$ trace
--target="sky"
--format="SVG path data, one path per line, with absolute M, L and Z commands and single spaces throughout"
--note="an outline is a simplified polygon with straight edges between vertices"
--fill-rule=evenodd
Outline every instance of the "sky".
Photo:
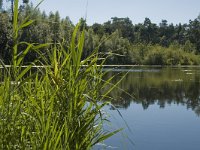
M 168 23 L 178 24 L 179 23 L 188 23 L 190 19 L 193 20 L 200 14 L 200 0 L 46 0 L 40 5 L 40 9 L 45 10 L 48 14 L 51 10 L 52 12 L 59 11 L 61 17 L 64 18 L 68 15 L 71 20 L 75 25 L 79 20 L 82 17 L 87 19 L 87 24 L 91 25 L 94 23 L 103 23 L 111 19 L 111 17 L 128 17 L 132 20 L 133 24 L 142 23 L 146 17 L 150 18 L 151 22 L 159 24 L 163 18 L 168 21 Z M 36 5 L 40 0 L 29 0 Z

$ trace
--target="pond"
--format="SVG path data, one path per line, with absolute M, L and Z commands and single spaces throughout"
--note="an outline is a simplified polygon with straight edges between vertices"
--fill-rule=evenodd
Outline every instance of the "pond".
M 112 83 L 117 83 L 122 77 L 123 79 L 116 89 L 111 92 L 109 96 L 113 98 L 112 103 L 115 107 L 107 107 L 106 110 L 110 116 L 111 123 L 105 126 L 105 128 L 113 129 L 124 128 L 123 132 L 117 134 L 106 141 L 105 142 L 105 149 L 134 150 L 199 150 L 200 148 L 200 67 L 142 67 L 126 68 L 120 67 L 122 68 L 106 69 L 108 71 L 107 78 L 116 75 Z M 122 118 L 116 108 L 121 112 Z M 94 149 L 101 149 L 98 146 Z

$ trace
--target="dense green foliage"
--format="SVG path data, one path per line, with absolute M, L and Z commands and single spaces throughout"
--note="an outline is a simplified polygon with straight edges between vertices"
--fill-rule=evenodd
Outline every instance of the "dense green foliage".
M 144 22 L 134 25 L 129 18 L 119 18 L 115 17 L 108 21 L 102 24 L 95 23 L 89 27 L 84 19 L 80 19 L 81 25 L 80 29 L 86 28 L 86 34 L 83 56 L 84 59 L 90 54 L 92 50 L 99 46 L 99 43 L 102 43 L 99 48 L 100 52 L 106 57 L 109 56 L 106 63 L 109 64 L 146 64 L 153 65 L 157 64 L 162 65 L 183 65 L 199 64 L 200 44 L 200 18 L 199 15 L 196 19 L 190 20 L 188 24 L 176 24 L 178 25 L 168 24 L 167 20 L 162 20 L 159 25 L 152 23 L 149 18 L 145 18 Z M 39 44 L 46 42 L 51 43 L 59 42 L 64 43 L 69 43 L 74 26 L 68 17 L 62 19 L 58 12 L 47 15 L 45 12 L 41 12 L 39 9 L 34 9 L 33 5 L 27 1 L 22 1 L 24 2 L 19 8 L 19 22 L 21 22 L 28 16 L 35 20 L 33 24 L 23 29 L 19 34 L 19 41 L 24 41 Z M 2 10 L 0 14 L 0 58 L 3 59 L 6 64 L 10 64 L 11 50 L 13 41 L 12 36 L 12 15 L 10 15 L 13 9 L 9 10 Z M 36 53 L 32 52 L 24 58 L 26 63 L 31 62 L 38 57 Z M 12 0 L 11 2 L 11 9 L 12 7 Z M 43 54 L 46 54 L 45 50 Z
M 17 149 L 24 150 L 29 149 L 38 150 L 89 150 L 98 143 L 103 141 L 121 130 L 121 129 L 111 132 L 103 130 L 103 125 L 108 119 L 106 115 L 102 113 L 102 108 L 109 103 L 104 101 L 106 94 L 100 94 L 99 92 L 103 87 L 107 85 L 107 81 L 102 80 L 103 73 L 102 66 L 97 67 L 98 55 L 98 51 L 94 50 L 92 54 L 84 59 L 81 60 L 84 43 L 85 32 L 80 30 L 80 24 L 75 27 L 71 37 L 67 44 L 64 42 L 60 44 L 56 43 L 47 43 L 39 44 L 40 40 L 36 43 L 31 43 L 31 39 L 26 39 L 26 42 L 22 41 L 23 34 L 28 34 L 32 29 L 38 37 L 41 33 L 36 33 L 37 29 L 29 17 L 23 18 L 23 22 L 19 22 L 21 16 L 18 12 L 18 0 L 15 0 L 13 13 L 12 36 L 12 49 L 10 49 L 11 67 L 6 67 L 4 63 L 0 61 L 1 66 L 0 73 L 0 149 L 5 150 Z M 31 57 L 32 63 L 23 68 L 25 58 L 29 53 L 39 56 L 35 59 Z M 58 39 L 60 35 L 53 34 L 52 40 Z M 6 18 L 1 17 L 2 20 L 9 22 Z M 27 38 L 34 38 L 38 40 L 34 35 L 31 37 L 27 36 Z M 52 24 L 52 29 L 59 24 Z M 34 68 L 35 63 L 41 65 Z M 11 45 L 4 44 L 6 46 L 11 47 Z M 7 12 L 0 15 L 7 15 Z M 6 35 L 10 38 L 10 34 Z M 45 55 L 43 55 L 46 49 Z

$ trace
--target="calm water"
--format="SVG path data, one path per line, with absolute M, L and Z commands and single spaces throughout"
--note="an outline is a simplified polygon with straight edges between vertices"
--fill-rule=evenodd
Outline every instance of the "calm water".
M 183 68 L 150 68 L 146 67 L 140 68 L 137 67 L 130 70 L 126 68 L 118 68 L 113 70 L 108 73 L 108 76 L 116 75 L 116 78 L 112 82 L 115 83 L 129 71 L 129 72 L 119 85 L 120 88 L 124 90 L 115 90 L 109 95 L 115 99 L 112 102 L 119 110 L 123 117 L 123 120 L 115 109 L 111 107 L 106 108 L 110 115 L 111 125 L 107 125 L 105 128 L 112 129 L 123 127 L 124 131 L 114 136 L 105 142 L 105 149 L 110 149 L 145 150 L 200 150 L 200 68 L 196 67 L 190 68 L 187 67 Z M 100 146 L 94 149 L 102 149 L 102 147 Z M 132 96 L 128 95 L 129 92 Z

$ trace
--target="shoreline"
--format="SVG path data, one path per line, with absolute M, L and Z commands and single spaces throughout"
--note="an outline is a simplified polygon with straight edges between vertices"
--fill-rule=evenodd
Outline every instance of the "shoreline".
M 108 67 L 156 67 L 160 68 L 164 67 L 163 68 L 167 67 L 176 68 L 181 68 L 188 67 L 186 68 L 190 67 L 195 68 L 200 68 L 200 65 L 97 65 L 99 68 L 99 66 Z M 0 65 L 0 69 L 6 68 L 10 68 L 13 66 L 11 65 L 6 65 L 4 66 Z M 32 68 L 45 68 L 49 66 L 47 66 L 32 66 Z M 25 68 L 29 66 L 20 66 L 21 68 Z M 85 67 L 89 65 L 87 65 L 82 65 L 82 67 Z

